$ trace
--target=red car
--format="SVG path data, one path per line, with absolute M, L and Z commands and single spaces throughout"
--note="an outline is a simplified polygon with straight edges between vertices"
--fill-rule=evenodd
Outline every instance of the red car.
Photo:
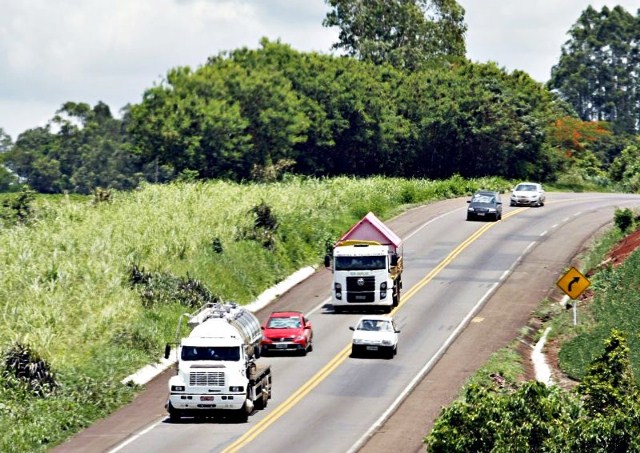
M 268 319 L 262 327 L 263 333 L 263 337 L 261 341 L 261 347 L 262 355 L 274 351 L 289 351 L 300 352 L 303 356 L 312 351 L 313 333 L 311 322 L 300 311 L 277 311 L 270 314 Z

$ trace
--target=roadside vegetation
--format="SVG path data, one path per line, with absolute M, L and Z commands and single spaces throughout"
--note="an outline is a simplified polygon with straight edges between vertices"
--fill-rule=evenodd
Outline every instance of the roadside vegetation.
M 274 184 L 216 182 L 149 185 L 132 192 L 97 193 L 92 197 L 45 196 L 17 193 L 0 204 L 0 300 L 2 361 L 0 368 L 0 451 L 43 451 L 124 404 L 139 390 L 121 384 L 122 379 L 162 355 L 164 344 L 172 340 L 179 315 L 204 301 L 219 299 L 246 304 L 269 287 L 304 266 L 319 264 L 333 240 L 371 210 L 384 220 L 415 204 L 466 195 L 481 187 L 507 191 L 511 184 L 500 178 L 465 179 L 457 177 L 439 181 L 377 177 L 367 179 L 347 178 L 318 179 L 293 177 Z
M 582 267 L 592 283 L 587 296 L 578 301 L 580 321 L 574 326 L 572 311 L 559 306 L 558 302 L 542 301 L 540 308 L 534 315 L 545 320 L 540 328 L 540 332 L 551 326 L 549 338 L 558 350 L 560 371 L 571 385 L 555 383 L 548 387 L 536 381 L 520 382 L 524 369 L 521 356 L 517 352 L 519 340 L 509 347 L 495 353 L 462 389 L 459 399 L 444 409 L 424 441 L 429 452 L 469 451 L 640 451 L 640 388 L 636 376 L 640 376 L 640 338 L 637 334 L 637 326 L 640 321 L 640 309 L 637 290 L 640 286 L 640 249 L 633 252 L 620 264 L 606 260 L 613 247 L 629 234 L 638 234 L 638 215 L 629 209 L 616 209 L 613 226 L 598 238 L 581 259 Z
M 340 41 L 333 46 L 346 56 L 299 52 L 286 44 L 262 38 L 257 49 L 240 48 L 209 57 L 202 66 L 169 68 L 164 81 L 145 90 L 140 103 L 124 106 L 120 120 L 105 103 L 65 102 L 46 126 L 23 131 L 14 142 L 0 126 L 0 315 L 4 326 L 0 333 L 0 451 L 43 451 L 132 399 L 138 389 L 121 385 L 122 378 L 161 354 L 179 314 L 204 301 L 222 299 L 245 303 L 302 266 L 317 264 L 334 238 L 370 210 L 384 220 L 415 204 L 464 195 L 480 188 L 506 191 L 514 180 L 533 179 L 563 190 L 640 192 L 640 65 L 636 46 L 640 20 L 621 8 L 585 9 L 573 27 L 548 85 L 538 83 L 522 71 L 509 72 L 494 63 L 476 63 L 465 59 L 464 9 L 454 1 L 326 0 L 331 9 L 323 24 L 340 28 Z M 515 390 L 515 399 L 480 383 L 469 386 L 465 400 L 450 408 L 434 435 L 451 436 L 470 413 L 478 420 L 482 438 L 506 450 L 520 451 L 531 433 L 534 447 L 580 427 L 580 443 L 602 438 L 597 423 L 637 435 L 639 409 L 632 402 L 635 392 L 619 395 L 610 388 L 636 389 L 629 370 L 638 370 L 637 342 L 632 329 L 636 314 L 630 287 L 638 288 L 637 256 L 619 268 L 601 268 L 593 277 L 598 299 L 590 305 L 589 323 L 580 327 L 560 358 L 568 374 L 585 382 L 580 398 L 530 382 Z M 479 451 L 470 426 L 463 438 L 430 438 L 435 451 Z M 506 351 L 487 365 L 506 380 L 517 374 L 517 365 Z M 598 397 L 611 419 L 592 418 Z M 506 424 L 502 416 L 514 407 L 522 411 Z M 607 445 L 618 452 L 638 444 Z M 515 431 L 495 431 L 501 425 Z M 584 452 L 583 444 L 570 445 Z

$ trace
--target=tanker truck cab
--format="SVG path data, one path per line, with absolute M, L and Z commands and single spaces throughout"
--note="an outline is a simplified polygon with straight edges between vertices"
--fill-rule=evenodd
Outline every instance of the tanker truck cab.
M 232 415 L 244 422 L 253 410 L 265 408 L 271 393 L 271 375 L 269 366 L 259 367 L 256 363 L 256 339 L 259 344 L 261 336 L 259 324 L 254 315 L 247 311 L 240 310 L 232 316 L 230 312 L 219 312 L 214 316 L 197 319 L 192 315 L 189 322 L 196 325 L 188 336 L 182 339 L 177 350 L 177 374 L 169 379 L 169 398 L 166 405 L 171 420 L 176 421 L 185 416 L 201 416 Z M 169 344 L 164 357 L 169 356 Z

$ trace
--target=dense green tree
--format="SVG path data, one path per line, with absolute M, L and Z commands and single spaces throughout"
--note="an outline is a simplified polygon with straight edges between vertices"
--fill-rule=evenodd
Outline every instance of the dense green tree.
M 567 436 L 567 451 L 617 451 L 621 452 L 640 451 L 640 400 L 637 384 L 631 367 L 630 352 L 625 336 L 621 332 L 614 329 L 606 340 L 603 353 L 590 363 L 586 374 L 576 388 L 576 393 L 582 397 L 582 416 L 577 418 L 571 425 Z
M 435 58 L 444 57 L 464 57 L 465 53 L 464 35 L 466 31 L 464 20 L 464 9 L 454 0 L 325 0 L 332 8 L 322 24 L 328 27 L 336 26 L 340 29 L 339 40 L 332 48 L 344 50 L 347 55 L 376 64 L 388 63 L 398 68 L 412 70 L 424 66 Z
M 0 192 L 6 192 L 16 190 L 18 186 L 18 177 L 3 164 L 5 153 L 10 150 L 12 143 L 11 137 L 4 132 L 3 128 L 0 128 Z
M 26 181 L 35 190 L 42 193 L 57 193 L 68 191 L 87 194 L 92 192 L 96 187 L 126 189 L 135 188 L 140 178 L 136 174 L 136 164 L 122 126 L 122 121 L 112 117 L 109 107 L 101 101 L 93 107 L 83 103 L 66 102 L 46 127 L 30 129 L 21 134 L 9 151 L 4 154 L 5 165 Z
M 12 141 L 10 136 L 5 132 L 3 128 L 0 127 L 0 155 L 10 149 L 12 145 Z
M 578 412 L 577 401 L 555 386 L 548 387 L 539 382 L 531 381 L 523 384 L 515 391 L 500 391 L 472 386 L 466 389 L 464 399 L 454 402 L 451 406 L 444 408 L 440 416 L 435 422 L 431 432 L 424 440 L 429 452 L 519 452 L 562 451 L 553 448 L 564 438 L 566 428 Z
M 293 90 L 290 81 L 274 68 L 256 64 L 238 64 L 233 55 L 249 52 L 242 49 L 228 55 L 224 54 L 210 58 L 207 64 L 195 71 L 188 68 L 177 68 L 169 72 L 166 82 L 145 92 L 142 104 L 132 107 L 129 130 L 143 159 L 149 161 L 157 157 L 161 164 L 171 165 L 178 172 L 190 169 L 198 171 L 203 178 L 228 177 L 238 179 L 249 178 L 254 165 L 267 166 L 282 160 L 294 158 L 294 146 L 305 140 L 309 122 L 303 111 L 299 95 Z
M 614 160 L 609 170 L 609 175 L 613 181 L 619 182 L 623 189 L 635 192 L 640 192 L 640 136 L 637 136 L 635 142 L 629 144 Z
M 437 178 L 447 177 L 456 172 L 466 177 L 500 175 L 510 178 L 533 178 L 547 180 L 557 167 L 556 158 L 545 142 L 546 132 L 549 123 L 561 113 L 552 96 L 538 83 L 522 72 L 507 73 L 493 64 L 465 64 L 457 65 L 450 69 L 433 69 L 415 72 L 409 76 L 400 101 L 407 115 L 415 125 L 417 134 L 413 148 L 414 154 L 411 166 L 416 175 Z
M 636 18 L 618 5 L 613 10 L 605 6 L 599 13 L 589 5 L 569 31 L 570 39 L 563 45 L 560 60 L 552 69 L 549 87 L 556 90 L 574 107 L 580 118 L 586 121 L 594 120 L 611 122 L 615 133 L 635 133 L 640 131 L 640 9 Z
M 429 452 L 469 452 L 494 451 L 498 452 L 579 451 L 640 451 L 640 402 L 637 385 L 632 372 L 625 337 L 614 329 L 605 343 L 605 351 L 591 362 L 584 378 L 574 391 L 568 392 L 554 386 L 549 386 L 533 381 L 522 384 L 515 389 L 482 388 L 476 385 L 467 386 L 464 397 L 444 409 L 424 441 Z
M 596 415 L 618 410 L 625 409 L 627 405 L 632 405 L 640 403 L 638 391 L 629 356 L 630 352 L 624 334 L 614 329 L 605 342 L 604 351 L 601 356 L 592 361 L 587 370 L 586 374 L 576 388 L 577 392 L 583 397 L 583 407 L 590 415 Z

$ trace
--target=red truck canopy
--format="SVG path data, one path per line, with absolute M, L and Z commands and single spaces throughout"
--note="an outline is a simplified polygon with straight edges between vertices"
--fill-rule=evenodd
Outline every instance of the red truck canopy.
M 379 242 L 380 244 L 389 246 L 394 252 L 402 245 L 402 239 L 399 237 L 371 212 L 370 212 L 358 222 L 340 238 L 336 245 L 343 241 L 351 240 L 374 241 Z

